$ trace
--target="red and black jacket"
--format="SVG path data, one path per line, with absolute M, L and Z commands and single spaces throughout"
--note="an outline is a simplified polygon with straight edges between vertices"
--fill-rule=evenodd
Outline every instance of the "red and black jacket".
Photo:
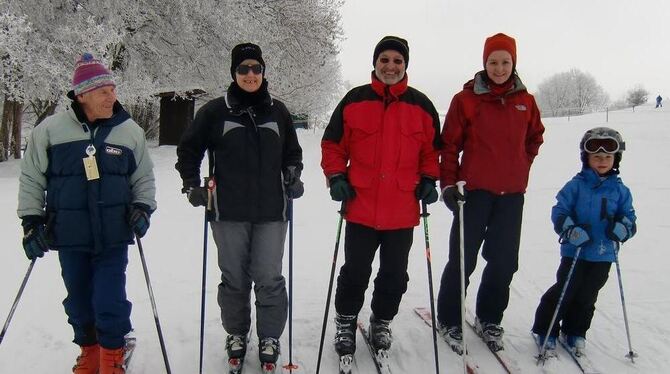
M 419 205 L 414 190 L 423 175 L 437 180 L 439 173 L 438 153 L 440 146 L 438 114 L 430 100 L 422 93 L 407 85 L 407 76 L 395 85 L 389 86 L 378 80 L 373 73 L 372 83 L 354 88 L 346 94 L 333 113 L 322 140 L 322 158 L 321 165 L 327 178 L 344 173 L 356 192 L 355 198 L 347 202 L 345 218 L 350 221 L 381 230 L 415 227 L 419 221 Z

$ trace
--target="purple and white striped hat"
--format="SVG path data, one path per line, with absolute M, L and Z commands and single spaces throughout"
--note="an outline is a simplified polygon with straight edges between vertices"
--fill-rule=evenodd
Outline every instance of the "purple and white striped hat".
M 78 61 L 76 62 L 72 80 L 72 89 L 75 96 L 106 86 L 116 86 L 111 73 L 100 61 L 96 59 L 89 53 L 84 53 Z

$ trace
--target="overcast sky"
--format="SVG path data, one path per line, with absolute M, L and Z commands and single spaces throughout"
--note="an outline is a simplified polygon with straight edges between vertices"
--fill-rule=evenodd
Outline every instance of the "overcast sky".
M 369 75 L 372 70 L 372 54 L 375 44 L 385 35 L 397 35 L 407 39 L 410 47 L 409 84 L 427 94 L 438 109 L 446 110 L 452 97 L 475 72 L 482 69 L 482 52 L 485 38 L 498 32 L 504 32 L 517 40 L 517 68 L 522 79 L 532 93 L 544 79 L 554 74 L 577 68 L 594 76 L 613 101 L 621 98 L 627 90 L 640 83 L 650 92 L 650 102 L 660 93 L 670 103 L 670 0 L 512 0 L 504 1 L 482 0 L 471 1 L 465 0 L 346 0 L 342 10 L 342 23 L 346 39 L 341 44 L 340 58 L 344 80 L 354 86 L 369 83 Z

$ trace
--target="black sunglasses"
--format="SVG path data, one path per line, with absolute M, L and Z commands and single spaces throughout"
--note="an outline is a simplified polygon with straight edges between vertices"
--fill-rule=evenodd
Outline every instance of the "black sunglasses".
M 236 72 L 241 75 L 245 75 L 249 73 L 251 70 L 254 74 L 259 75 L 257 74 L 262 74 L 263 70 L 263 66 L 260 64 L 254 64 L 250 65 L 238 65 L 236 69 Z

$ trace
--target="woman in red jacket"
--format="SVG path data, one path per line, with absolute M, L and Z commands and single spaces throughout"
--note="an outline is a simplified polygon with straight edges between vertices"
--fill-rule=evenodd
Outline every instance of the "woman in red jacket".
M 452 100 L 441 134 L 443 148 L 441 152 L 440 179 L 445 205 L 456 214 L 458 210 L 457 200 L 464 200 L 464 237 L 465 287 L 476 265 L 479 248 L 483 242 L 482 254 L 487 263 L 483 273 L 476 304 L 476 325 L 478 332 L 493 350 L 501 350 L 503 329 L 500 325 L 509 300 L 509 286 L 518 267 L 518 256 L 524 197 L 531 164 L 542 142 L 544 129 L 535 100 L 527 91 L 516 72 L 516 45 L 514 39 L 500 32 L 486 39 L 483 56 L 485 70 L 478 72 Z M 459 216 L 455 214 L 451 230 L 449 259 L 443 273 L 438 299 L 438 319 L 443 337 L 457 353 L 463 353 L 460 306 Z M 455 185 L 457 181 L 465 181 L 465 197 L 460 194 Z

